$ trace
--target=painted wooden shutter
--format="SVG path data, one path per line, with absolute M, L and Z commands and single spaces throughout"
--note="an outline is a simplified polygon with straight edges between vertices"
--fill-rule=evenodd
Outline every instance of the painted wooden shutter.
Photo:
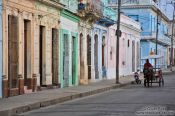
M 18 18 L 14 16 L 10 16 L 9 14 L 8 19 L 8 30 L 9 28 L 8 33 L 8 76 L 10 84 L 10 88 L 17 88 L 17 84 L 18 80 L 17 81 L 18 75 Z

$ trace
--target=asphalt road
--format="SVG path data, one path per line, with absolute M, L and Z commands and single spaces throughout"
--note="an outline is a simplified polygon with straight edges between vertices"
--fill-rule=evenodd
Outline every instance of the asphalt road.
M 78 99 L 60 104 L 33 111 L 27 113 L 21 114 L 19 115 L 26 116 L 144 116 L 150 116 L 154 114 L 154 116 L 175 116 L 175 73 L 171 73 L 173 74 L 165 75 L 164 77 L 165 83 L 164 87 L 159 87 L 158 84 L 153 84 L 153 86 L 149 88 L 144 88 L 143 84 L 139 85 L 129 85 L 129 86 L 118 89 L 117 89 L 100 94 L 80 99 Z

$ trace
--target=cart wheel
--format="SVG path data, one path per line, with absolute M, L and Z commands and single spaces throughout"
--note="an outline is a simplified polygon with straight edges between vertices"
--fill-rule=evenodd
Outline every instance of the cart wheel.
M 141 80 L 139 80 L 139 84 L 141 84 Z
M 162 76 L 162 86 L 164 86 L 164 80 Z
M 164 80 L 162 76 L 159 80 L 159 86 L 162 86 L 160 85 L 164 86 Z
M 161 85 L 161 77 L 159 80 L 159 88 Z
M 144 85 L 146 88 L 146 79 L 144 79 Z
M 149 87 L 150 79 L 148 78 L 146 79 L 147 83 L 147 87 Z

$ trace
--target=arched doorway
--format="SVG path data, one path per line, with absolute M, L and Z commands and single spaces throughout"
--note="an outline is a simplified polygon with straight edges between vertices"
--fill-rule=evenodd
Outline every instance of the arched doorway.
M 135 69 L 135 41 L 132 41 L 132 72 L 133 72 L 137 71 Z
M 105 78 L 106 78 L 106 71 L 105 58 L 105 36 L 103 36 L 102 39 L 102 77 Z
M 84 64 L 83 51 L 83 36 L 82 32 L 79 36 L 79 45 L 80 43 L 79 51 L 80 55 L 79 53 L 80 57 L 80 79 L 83 79 L 84 75 Z
M 88 34 L 87 37 L 87 58 L 88 72 L 88 79 L 91 79 L 91 38 Z
M 99 78 L 98 65 L 98 36 L 99 35 L 95 34 L 94 39 L 94 59 L 95 73 L 95 79 L 98 79 Z

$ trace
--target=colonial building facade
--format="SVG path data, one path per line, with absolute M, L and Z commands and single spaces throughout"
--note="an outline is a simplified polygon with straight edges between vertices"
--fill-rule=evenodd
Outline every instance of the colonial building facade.
M 41 87 L 55 86 L 59 86 L 60 85 L 59 76 L 59 37 L 60 17 L 60 11 L 62 7 L 59 3 L 55 2 L 47 1 L 36 1 L 35 4 L 36 14 L 35 12 L 34 31 L 34 52 L 33 56 L 34 68 L 34 76 L 36 76 L 38 89 L 42 89 Z
M 146 0 L 148 1 L 140 0 L 132 0 L 128 1 L 128 2 L 124 0 L 125 1 L 121 1 L 126 4 L 123 4 L 122 7 L 122 11 L 128 16 L 141 23 L 142 30 L 141 35 L 141 59 L 145 57 L 150 55 L 150 53 L 159 54 L 157 55 L 163 56 L 157 62 L 157 67 L 162 68 L 167 68 L 167 67 L 169 64 L 169 47 L 171 44 L 171 40 L 169 36 L 167 36 L 169 21 L 168 17 L 165 14 L 165 13 L 160 4 L 165 0 Z M 109 3 L 110 3 L 109 6 L 115 9 L 117 8 L 116 5 L 116 1 L 114 0 L 115 1 L 110 0 Z M 151 60 L 151 62 L 155 67 L 155 60 Z M 156 37 L 156 32 L 158 28 L 158 36 Z M 145 61 L 141 62 L 142 67 Z M 156 43 L 156 39 L 157 37 L 157 45 Z M 157 51 L 156 48 L 156 44 L 157 46 Z M 165 8 L 167 7 L 165 6 L 164 6 Z
M 2 23 L 3 30 L 3 34 L 2 32 L 3 38 L 3 89 L 3 95 L 4 97 L 17 95 L 19 94 L 23 94 L 25 91 L 25 89 L 29 89 L 34 91 L 33 87 L 36 86 L 33 82 L 34 81 L 33 76 L 33 62 L 32 58 L 34 49 L 34 42 L 33 38 L 34 26 L 34 15 L 35 11 L 34 10 L 35 6 L 34 2 L 30 1 L 27 1 L 23 0 L 23 2 L 19 2 L 15 0 L 11 0 L 9 1 L 3 0 L 3 8 L 2 13 L 3 25 Z
M 141 30 L 140 23 L 137 22 L 126 16 L 122 14 L 121 17 L 121 28 L 122 34 L 119 41 L 119 75 L 120 77 L 124 76 L 131 75 L 139 68 L 140 64 L 140 41 L 141 37 L 140 34 Z M 116 38 L 115 34 L 117 26 L 116 24 L 109 28 L 109 38 L 107 41 L 107 77 L 110 79 L 114 79 L 116 76 Z
M 80 17 L 76 16 L 78 7 L 78 1 L 76 0 L 71 0 L 73 1 L 68 0 L 66 1 L 62 0 L 61 3 L 64 4 L 67 10 L 62 10 L 61 13 L 60 22 L 61 20 L 60 27 L 60 31 L 59 35 L 60 39 L 60 60 L 60 71 L 59 75 L 60 77 L 61 87 L 66 87 L 78 85 L 78 44 L 78 26 L 79 18 Z
M 62 11 L 61 14 L 61 21 L 60 38 L 60 58 L 60 75 L 61 87 L 66 87 L 74 85 L 78 85 L 78 24 L 79 18 L 76 16 L 67 11 Z
M 0 97 L 8 97 L 50 88 L 60 88 L 74 86 L 81 84 L 86 84 L 104 79 L 108 79 L 115 78 L 115 72 L 116 68 L 115 64 L 116 54 L 116 35 L 115 37 L 117 15 L 116 11 L 108 7 L 108 0 L 52 0 L 23 0 L 19 1 L 15 0 L 2 0 L 3 3 L 0 7 L 2 9 L 0 13 L 0 35 Z M 138 52 L 140 38 L 139 34 L 140 28 L 139 24 L 123 15 L 122 16 L 122 24 L 121 22 L 122 36 L 120 42 L 120 51 L 122 51 L 120 55 L 120 75 L 129 75 L 138 68 L 139 50 Z M 129 60 L 125 58 L 129 56 Z

